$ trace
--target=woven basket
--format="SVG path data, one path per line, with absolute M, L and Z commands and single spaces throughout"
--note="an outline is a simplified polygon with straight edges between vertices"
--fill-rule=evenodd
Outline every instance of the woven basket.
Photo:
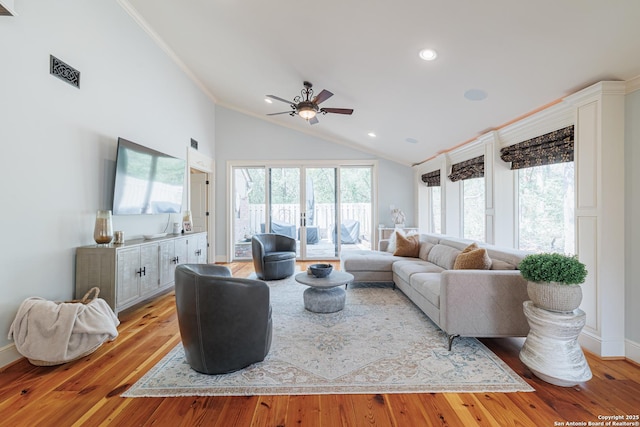
M 75 358 L 70 360 L 56 361 L 47 361 L 27 358 L 29 362 L 33 365 L 38 366 L 54 366 L 66 363 L 77 360 L 86 356 L 92 353 L 100 347 L 102 343 L 101 343 L 81 354 Z M 63 303 L 75 303 L 88 304 L 99 297 L 100 289 L 97 287 L 93 287 L 80 299 L 76 299 L 68 301 L 64 301 Z
M 102 344 L 102 342 L 96 346 L 85 352 L 73 359 L 60 361 L 46 361 L 27 358 L 30 363 L 35 366 L 44 366 L 42 367 L 51 366 L 55 366 L 75 361 L 80 359 L 91 354 L 97 350 Z
M 580 285 L 568 285 L 555 282 L 534 282 L 528 281 L 527 290 L 529 297 L 533 302 L 536 307 L 550 311 L 559 312 L 572 312 L 579 307 L 582 300 L 582 291 Z

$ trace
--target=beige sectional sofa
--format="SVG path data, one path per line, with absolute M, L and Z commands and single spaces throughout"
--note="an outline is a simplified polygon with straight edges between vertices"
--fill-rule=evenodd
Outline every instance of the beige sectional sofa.
M 447 334 L 449 350 L 455 337 L 460 336 L 485 337 L 526 336 L 530 328 L 523 313 L 523 302 L 528 299 L 525 281 L 517 269 L 520 262 L 528 253 L 522 251 L 478 243 L 479 248 L 484 248 L 491 259 L 491 269 L 484 270 L 453 269 L 457 256 L 473 241 L 434 234 L 421 234 L 418 258 L 399 257 L 386 250 L 389 242 L 381 241 L 380 251 L 357 250 L 343 252 L 341 256 L 341 269 L 354 275 L 354 282 L 389 282 L 399 289 Z

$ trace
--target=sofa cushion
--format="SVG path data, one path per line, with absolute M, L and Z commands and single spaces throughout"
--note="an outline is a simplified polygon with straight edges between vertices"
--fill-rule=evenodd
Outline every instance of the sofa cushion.
M 445 245 L 437 244 L 430 250 L 427 257 L 427 261 L 431 262 L 445 269 L 449 270 L 453 269 L 453 266 L 458 255 L 461 251 L 457 249 Z
M 429 252 L 435 245 L 436 244 L 430 242 L 423 239 L 423 236 L 421 236 L 420 247 L 418 255 L 419 258 L 425 261 L 427 261 Z
M 477 269 L 486 270 L 491 268 L 492 262 L 487 253 L 486 249 L 478 247 L 476 243 L 472 243 L 465 248 L 457 257 L 454 264 L 454 269 Z
M 489 255 L 492 260 L 500 260 L 512 265 L 517 269 L 519 264 L 525 256 L 531 253 L 531 252 L 524 251 L 516 249 L 498 247 L 491 245 L 478 245 L 481 247 L 485 247 Z
M 419 253 L 420 246 L 419 237 L 417 234 L 406 236 L 402 233 L 398 232 L 394 234 L 396 234 L 396 249 L 394 252 L 394 256 L 401 256 L 417 258 Z
M 417 273 L 412 275 L 410 281 L 410 286 L 432 304 L 436 307 L 440 308 L 440 289 L 441 273 Z
M 404 258 L 394 256 L 387 252 L 364 250 L 360 250 L 356 251 L 345 251 L 341 256 L 342 271 L 383 271 L 392 272 L 392 264 L 396 261 L 401 260 Z
M 501 260 L 493 259 L 492 262 L 491 266 L 491 270 L 515 270 L 516 268 L 514 265 L 507 262 Z
M 405 260 L 401 261 L 397 261 L 393 264 L 392 271 L 407 283 L 410 283 L 410 278 L 413 274 L 420 273 L 439 273 L 445 270 L 444 269 L 432 263 L 420 260 Z

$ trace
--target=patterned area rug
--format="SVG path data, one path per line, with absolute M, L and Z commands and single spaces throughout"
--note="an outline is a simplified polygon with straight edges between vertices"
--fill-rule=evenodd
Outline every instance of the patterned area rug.
M 343 311 L 329 314 L 315 314 L 304 309 L 302 292 L 307 288 L 290 278 L 269 283 L 273 310 L 273 337 L 271 350 L 265 360 L 235 373 L 220 375 L 205 375 L 192 370 L 186 362 L 181 344 L 177 346 L 125 393 L 122 397 L 153 397 L 237 395 L 364 394 L 454 392 L 503 392 L 534 391 L 531 387 L 479 341 L 473 338 L 457 338 L 451 351 L 447 350 L 445 335 L 400 291 L 387 286 L 373 285 L 351 285 L 347 291 L 346 305 Z

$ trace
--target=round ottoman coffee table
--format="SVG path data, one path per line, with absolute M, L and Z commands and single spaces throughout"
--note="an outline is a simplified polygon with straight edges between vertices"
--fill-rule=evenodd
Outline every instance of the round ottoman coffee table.
M 346 296 L 346 292 L 341 286 L 350 284 L 354 279 L 353 274 L 337 271 L 333 271 L 329 276 L 322 278 L 318 278 L 305 272 L 296 275 L 295 280 L 300 283 L 310 287 L 303 292 L 304 304 L 306 309 L 312 312 L 319 313 L 330 313 L 339 311 L 344 308 Z

